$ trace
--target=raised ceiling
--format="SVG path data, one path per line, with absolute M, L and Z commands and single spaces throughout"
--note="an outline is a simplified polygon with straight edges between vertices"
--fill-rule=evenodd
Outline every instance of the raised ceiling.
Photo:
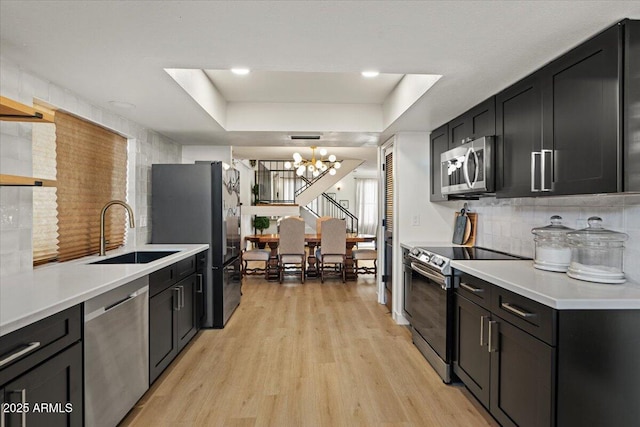
M 381 104 L 402 78 L 403 74 L 382 74 L 374 78 L 363 78 L 360 73 L 281 72 L 275 71 L 254 71 L 244 76 L 237 75 L 228 70 L 204 70 L 206 74 L 225 99 L 230 102 L 306 103 Z
M 89 102 L 140 123 L 183 144 L 202 144 L 259 146 L 284 145 L 288 132 L 228 131 L 221 126 L 163 71 L 167 68 L 222 70 L 244 65 L 256 72 L 356 73 L 369 68 L 388 74 L 438 74 L 444 76 L 406 111 L 378 132 L 329 132 L 332 145 L 351 145 L 379 143 L 397 131 L 429 131 L 497 92 L 601 30 L 626 17 L 640 19 L 640 1 L 473 1 L 419 2 L 373 1 L 346 2 L 304 1 L 268 2 L 261 1 L 197 2 L 169 1 L 0 1 L 0 51 L 3 59 L 83 96 Z M 136 109 L 119 110 L 108 101 L 128 102 L 136 105 Z

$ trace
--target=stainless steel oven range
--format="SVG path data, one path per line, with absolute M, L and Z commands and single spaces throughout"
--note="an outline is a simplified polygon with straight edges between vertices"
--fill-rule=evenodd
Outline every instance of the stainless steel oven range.
M 453 346 L 454 316 L 454 289 L 458 284 L 450 264 L 451 260 L 516 260 L 521 258 L 513 255 L 477 247 L 417 247 L 410 250 L 404 249 L 403 263 L 404 287 L 404 312 L 411 325 L 413 341 L 416 346 L 440 376 L 445 383 L 450 383 L 452 379 L 451 366 Z

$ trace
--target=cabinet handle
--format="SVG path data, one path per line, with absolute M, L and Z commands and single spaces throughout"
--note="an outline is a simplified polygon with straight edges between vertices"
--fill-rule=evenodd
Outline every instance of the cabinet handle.
M 21 391 L 20 389 L 21 397 L 21 403 L 23 404 L 23 411 L 21 417 L 21 425 L 22 427 L 26 427 L 27 425 L 27 421 L 26 416 L 27 418 L 27 411 L 24 410 L 25 406 L 26 407 L 27 402 L 26 389 L 22 389 Z
M 195 276 L 197 276 L 199 281 L 198 283 L 198 287 L 196 291 L 198 293 L 203 293 L 203 274 L 198 274 Z
M 535 317 L 537 315 L 534 313 L 528 312 L 521 308 L 517 306 L 510 303 L 503 302 L 500 304 L 501 308 L 502 308 L 511 313 L 519 316 L 525 318 Z
M 34 350 L 40 346 L 42 344 L 39 342 L 31 342 L 25 348 L 14 353 L 1 360 L 0 361 L 0 367 L 1 367 L 18 358 Z
M 488 350 L 490 353 L 498 351 L 497 336 L 498 338 L 499 325 L 497 321 L 489 321 L 488 340 Z M 493 330 L 495 326 L 495 331 Z
M 468 283 L 461 282 L 459 286 L 466 290 L 473 293 L 479 293 L 484 292 L 484 289 L 480 288 L 477 288 L 467 284 Z
M 552 150 L 546 149 L 542 149 L 541 152 L 541 187 L 540 191 L 547 192 L 551 191 L 551 188 L 546 188 L 545 182 L 546 180 L 546 155 L 548 154 L 552 154 Z
M 185 307 L 185 295 L 184 286 L 182 285 L 180 286 L 181 300 L 181 305 L 180 307 L 181 309 Z
M 485 319 L 487 319 L 490 317 L 486 316 L 481 316 L 480 319 L 480 345 L 481 347 L 486 345 L 486 343 L 484 335 L 484 327 Z
M 540 190 L 535 187 L 535 176 L 536 178 L 535 172 L 536 160 L 535 156 L 541 156 L 542 158 L 542 152 L 532 152 L 531 155 L 531 192 L 539 192 Z

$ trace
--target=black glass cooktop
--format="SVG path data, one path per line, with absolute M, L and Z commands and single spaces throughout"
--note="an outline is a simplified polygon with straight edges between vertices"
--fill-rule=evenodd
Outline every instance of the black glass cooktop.
M 420 249 L 448 258 L 450 260 L 516 260 L 529 259 L 526 258 L 501 252 L 478 247 L 420 247 Z

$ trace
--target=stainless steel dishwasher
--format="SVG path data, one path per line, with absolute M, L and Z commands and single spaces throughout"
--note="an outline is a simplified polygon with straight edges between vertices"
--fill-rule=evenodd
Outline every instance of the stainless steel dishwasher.
M 113 427 L 117 425 L 149 387 L 148 292 L 148 277 L 145 276 L 85 302 L 84 331 L 85 401 L 85 425 L 91 427 Z

